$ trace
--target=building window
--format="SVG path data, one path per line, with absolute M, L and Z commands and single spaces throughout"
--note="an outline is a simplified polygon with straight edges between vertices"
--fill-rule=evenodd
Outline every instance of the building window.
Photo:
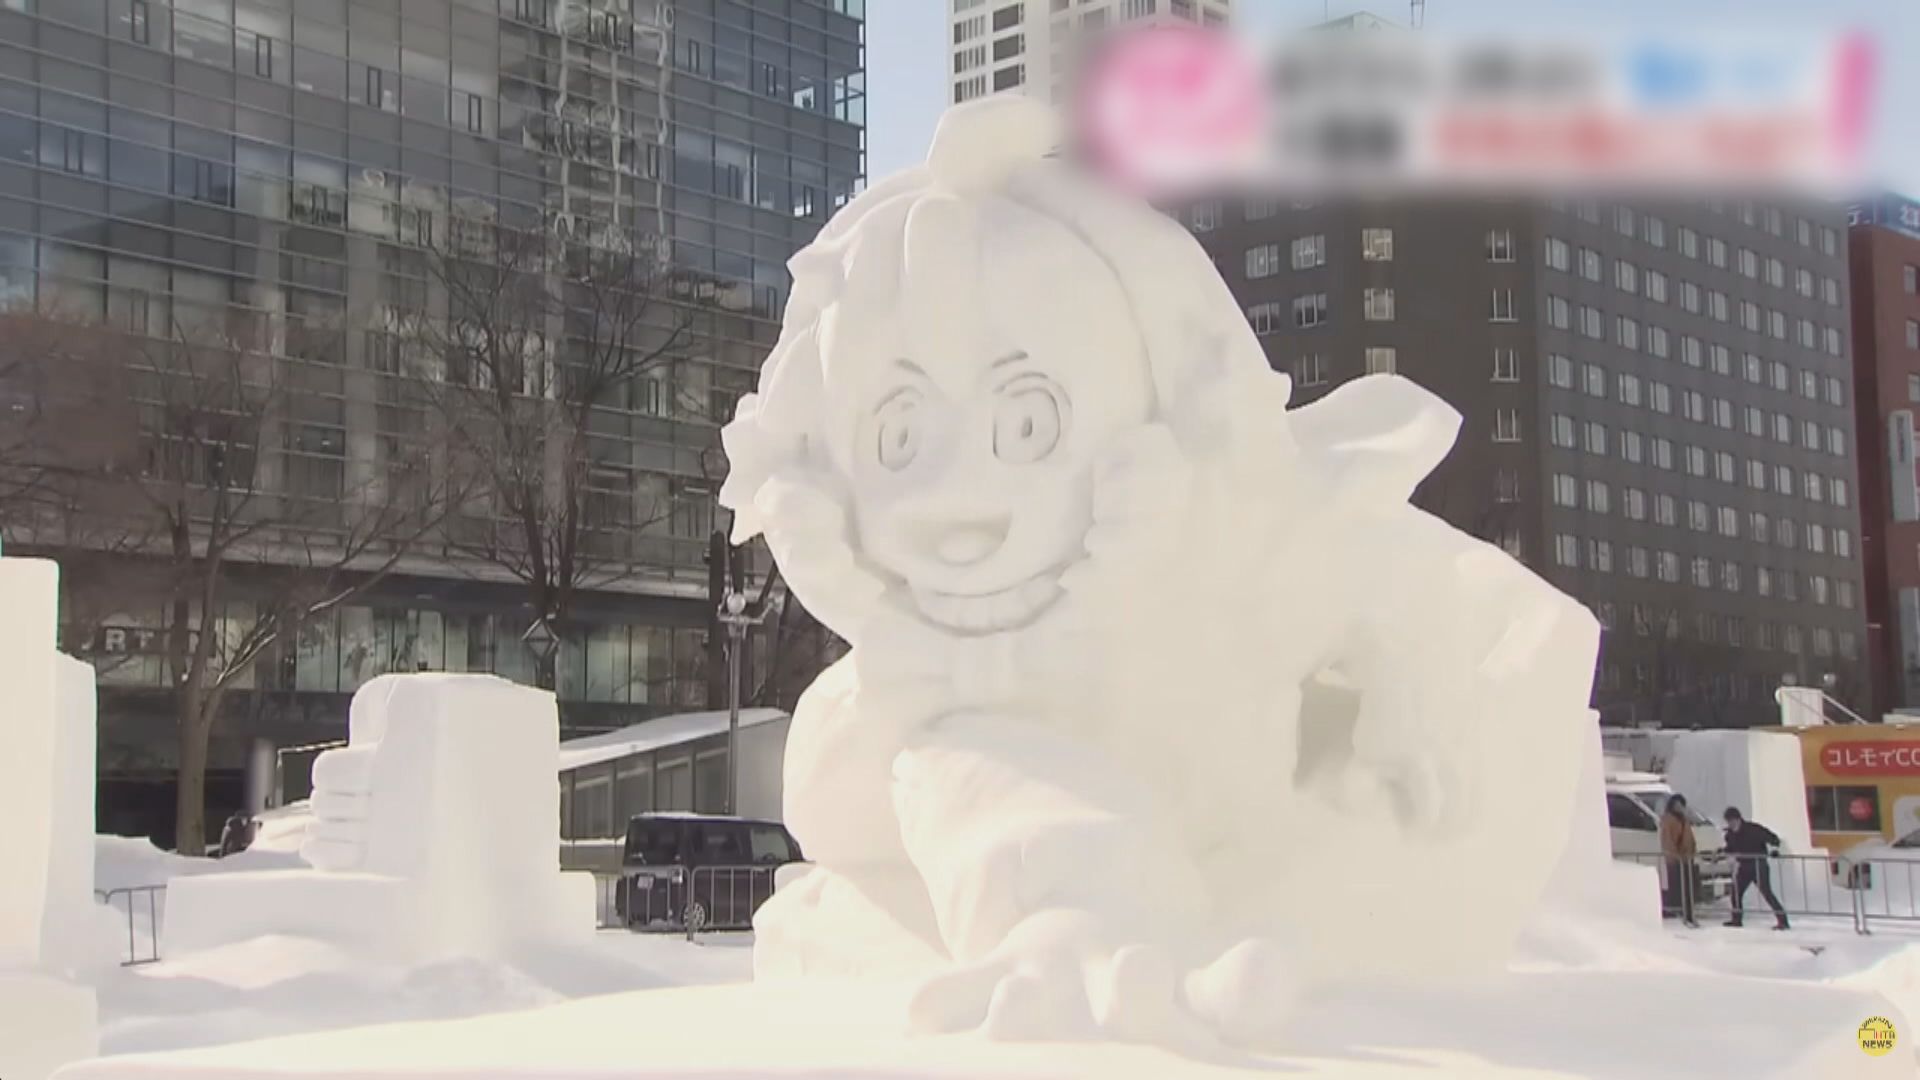
M 1368 321 L 1392 321 L 1394 317 L 1394 291 L 1390 288 L 1368 288 L 1363 291 L 1363 306 L 1364 318 Z
M 1493 354 L 1493 369 L 1492 382 L 1518 382 L 1517 365 L 1517 352 L 1512 349 L 1496 349 Z
M 1664 273 L 1656 270 L 1647 270 L 1644 276 L 1644 291 L 1647 299 L 1664 304 L 1669 300 L 1668 279 Z
M 1325 357 L 1319 354 L 1306 354 L 1300 358 L 1296 372 L 1299 384 L 1304 387 L 1314 387 L 1326 385 L 1328 378 Z
M 992 77 L 992 86 L 996 92 L 1020 86 L 1024 83 L 1024 65 L 1014 65 L 1009 67 L 996 70 Z
M 1291 244 L 1291 263 L 1294 270 L 1307 269 L 1324 265 L 1326 261 L 1326 248 L 1324 233 L 1297 238 Z
M 1016 58 L 1023 54 L 1024 48 L 1024 36 L 1019 33 L 993 40 L 992 47 L 992 55 L 995 62 Z
M 1519 416 L 1517 410 L 1509 408 L 1496 409 L 1493 442 L 1514 443 L 1521 441 Z
M 1563 414 L 1555 414 L 1551 421 L 1551 440 L 1554 446 L 1570 449 L 1576 447 L 1574 422 L 1571 417 Z M 1514 419 L 1517 426 L 1517 412 Z
M 1263 335 L 1272 333 L 1280 329 L 1282 316 L 1281 307 L 1277 302 L 1268 302 L 1256 305 L 1247 309 L 1247 317 L 1252 328 L 1256 334 Z
M 1599 456 L 1607 456 L 1609 449 L 1608 430 L 1605 425 L 1597 421 L 1588 421 L 1584 427 L 1585 440 L 1584 447 L 1587 453 Z
M 1557 474 L 1552 478 L 1551 495 L 1553 504 L 1560 507 L 1573 508 L 1578 506 L 1578 484 L 1574 477 L 1568 474 Z
M 1910 264 L 1903 267 L 1903 289 L 1908 295 L 1920 294 L 1920 268 Z
M 1496 471 L 1496 503 L 1517 503 L 1520 497 L 1518 472 L 1510 468 L 1502 467 Z
M 1910 349 L 1920 349 L 1920 320 L 1908 319 L 1905 323 L 1905 336 L 1906 346 Z
M 1022 21 L 1024 9 L 1024 4 L 1012 4 L 995 10 L 992 15 L 992 29 L 997 32 L 1019 25 Z
M 1573 385 L 1573 365 L 1569 357 L 1559 354 L 1551 354 L 1548 358 L 1548 380 L 1551 386 L 1570 389 Z M 1916 376 L 1916 385 L 1920 385 L 1920 376 Z M 1914 400 L 1920 401 L 1920 397 Z
M 1591 569 L 1597 572 L 1612 573 L 1612 547 L 1609 541 L 1595 538 L 1588 541 L 1588 564 Z
M 1597 282 L 1602 281 L 1602 259 L 1599 253 L 1591 249 L 1583 248 L 1579 251 L 1580 261 L 1580 273 L 1583 278 L 1590 281 Z
M 1582 305 L 1579 310 L 1579 332 L 1584 336 L 1596 341 L 1604 340 L 1603 314 L 1598 308 Z
M 1617 341 L 1620 346 L 1629 350 L 1638 351 L 1640 344 L 1640 324 L 1635 320 L 1624 315 L 1616 317 L 1616 331 Z
M 144 45 L 150 43 L 150 16 L 148 0 L 131 0 L 129 27 L 130 38 L 135 42 Z
M 1667 527 L 1673 527 L 1677 525 L 1677 503 L 1673 496 L 1666 494 L 1657 494 L 1655 500 L 1655 520 L 1656 524 Z
M 1193 205 L 1191 218 L 1193 232 L 1205 232 L 1213 230 L 1217 226 L 1220 209 L 1220 203 L 1216 200 L 1210 200 Z
M 1583 392 L 1592 397 L 1605 397 L 1607 393 L 1607 378 L 1605 369 L 1597 364 L 1589 363 L 1583 366 Z
M 1638 269 L 1634 264 L 1624 259 L 1616 259 L 1615 264 L 1615 285 L 1621 291 L 1631 294 L 1637 294 L 1639 286 Z
M 1579 567 L 1579 543 L 1578 538 L 1571 534 L 1561 533 L 1555 536 L 1555 559 L 1559 565 L 1569 567 Z
M 1566 299 L 1556 296 L 1549 296 L 1547 303 L 1547 321 L 1550 326 L 1557 329 L 1565 330 L 1570 328 L 1571 310 L 1569 303 Z M 1495 305 L 1499 304 L 1496 298 Z
M 1327 293 L 1317 293 L 1295 299 L 1292 304 L 1293 320 L 1296 328 L 1308 328 L 1320 325 L 1326 322 L 1328 317 Z
M 1647 243 L 1657 248 L 1664 248 L 1666 244 L 1666 230 L 1664 220 L 1650 215 L 1644 219 L 1644 236 Z
M 1571 255 L 1569 245 L 1563 240 L 1548 236 L 1545 241 L 1545 249 L 1544 260 L 1546 265 L 1552 269 L 1565 272 L 1570 269 L 1570 259 Z
M 1396 350 L 1391 347 L 1370 347 L 1365 350 L 1365 366 L 1367 374 L 1393 374 L 1397 371 Z
M 1503 263 L 1515 261 L 1514 244 L 1512 232 L 1506 229 L 1495 229 L 1488 232 L 1486 242 L 1488 261 Z
M 1630 463 L 1638 464 L 1643 461 L 1644 436 L 1640 432 L 1622 430 L 1620 441 L 1621 457 Z
M 1623 373 L 1618 377 L 1618 397 L 1622 404 L 1637 407 L 1641 405 L 1642 398 L 1640 377 L 1634 375 Z
M 1260 279 L 1272 276 L 1279 271 L 1278 244 L 1267 244 L 1248 249 L 1245 254 L 1245 276 L 1249 279 Z
M 1394 231 L 1390 228 L 1363 228 L 1361 236 L 1362 257 L 1364 261 L 1392 261 L 1394 257 Z
M 1610 488 L 1605 482 L 1597 480 L 1587 480 L 1586 485 L 1586 506 L 1589 511 L 1600 514 L 1610 513 Z
M 1677 231 L 1677 247 L 1681 254 L 1689 258 L 1698 258 L 1698 235 L 1696 231 L 1690 228 L 1682 226 Z
M 1512 289 L 1494 289 L 1491 294 L 1491 311 L 1490 322 L 1517 322 Z
M 1278 210 L 1278 200 L 1267 198 L 1251 198 L 1244 201 L 1243 216 L 1246 221 L 1257 221 L 1266 219 L 1275 215 Z

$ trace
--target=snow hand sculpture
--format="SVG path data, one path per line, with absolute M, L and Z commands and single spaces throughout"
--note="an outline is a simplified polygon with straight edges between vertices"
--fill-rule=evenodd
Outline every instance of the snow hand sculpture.
M 1410 493 L 1452 446 L 1459 416 L 1407 379 L 1369 376 L 1297 410 L 1203 251 L 1174 222 L 1049 158 L 1052 116 L 1043 106 L 1011 97 L 957 107 L 943 119 L 927 164 L 877 184 L 846 207 L 792 263 L 795 285 L 780 343 L 725 434 L 737 541 L 764 533 L 795 595 L 855 647 L 805 694 L 792 725 L 786 767 L 786 819 L 817 864 L 761 909 L 755 960 L 759 975 L 913 973 L 923 981 L 909 1012 L 919 1027 L 1026 1037 L 1091 1035 L 1164 1041 L 1205 1035 L 1253 1045 L 1278 1038 L 1291 995 L 1331 979 L 1447 977 L 1500 966 L 1564 846 L 1598 635 L 1592 618 L 1507 556 L 1410 507 Z

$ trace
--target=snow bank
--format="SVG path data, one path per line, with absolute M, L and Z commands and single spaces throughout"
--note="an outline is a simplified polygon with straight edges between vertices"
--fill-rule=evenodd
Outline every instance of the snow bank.
M 166 930 L 169 952 L 189 952 L 269 934 L 304 936 L 374 953 L 425 960 L 455 956 L 489 957 L 532 942 L 580 942 L 592 933 L 594 893 L 591 877 L 558 873 L 557 719 L 552 695 L 488 676 L 396 675 L 377 678 L 358 691 L 350 707 L 350 745 L 323 754 L 314 762 L 314 792 L 300 853 L 312 869 L 260 871 L 177 878 L 169 890 Z

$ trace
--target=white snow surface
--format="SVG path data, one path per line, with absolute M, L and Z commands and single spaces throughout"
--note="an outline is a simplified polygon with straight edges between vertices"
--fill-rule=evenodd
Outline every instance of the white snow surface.
M 664 716 L 610 732 L 564 741 L 559 747 L 559 770 L 566 771 L 724 733 L 728 730 L 729 715 L 728 711 L 709 711 Z M 745 708 L 740 711 L 739 726 L 743 730 L 786 718 L 788 714 L 780 710 L 767 708 Z

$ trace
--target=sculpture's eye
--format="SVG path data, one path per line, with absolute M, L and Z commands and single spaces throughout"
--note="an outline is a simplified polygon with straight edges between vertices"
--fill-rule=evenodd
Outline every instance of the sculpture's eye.
M 904 390 L 894 395 L 879 407 L 876 434 L 876 458 L 882 466 L 891 471 L 900 471 L 912 463 L 919 451 L 925 419 L 922 414 L 920 393 L 912 390 Z
M 1063 426 L 1062 398 L 1057 388 L 1049 381 L 1039 378 L 1028 378 L 1015 381 L 1003 390 L 995 409 L 993 439 L 993 450 L 996 457 L 1010 464 L 1029 464 L 1043 459 L 1051 453 L 1059 442 Z

